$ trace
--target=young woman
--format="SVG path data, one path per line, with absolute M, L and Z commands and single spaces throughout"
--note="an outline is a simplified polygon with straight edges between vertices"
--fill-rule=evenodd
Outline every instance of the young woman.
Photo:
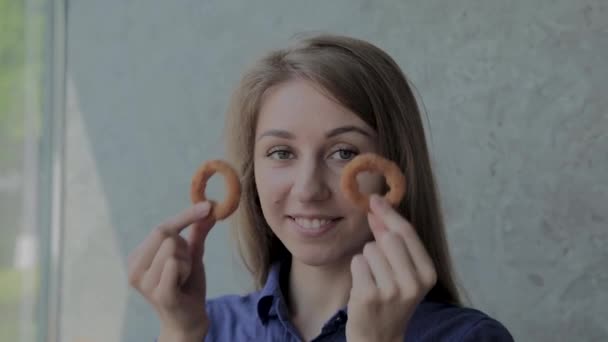
M 198 203 L 158 226 L 129 257 L 130 283 L 155 307 L 161 322 L 160 341 L 464 341 L 512 341 L 512 337 L 503 325 L 480 311 L 463 307 L 454 280 L 437 192 L 419 108 L 407 79 L 393 59 L 380 49 L 367 42 L 343 36 L 320 35 L 302 39 L 288 48 L 272 52 L 254 64 L 244 76 L 233 97 L 228 114 L 227 138 L 231 161 L 241 175 L 243 191 L 235 229 L 243 260 L 254 278 L 257 291 L 244 295 L 230 295 L 207 300 L 203 260 L 203 241 L 215 222 L 208 216 L 210 203 Z M 360 211 L 340 190 L 341 169 L 355 156 L 366 152 L 376 153 L 395 162 L 406 176 L 406 196 L 399 206 L 393 208 L 380 196 L 372 195 L 369 212 Z M 366 173 L 358 178 L 361 189 L 369 193 L 382 193 L 386 187 L 381 175 Z M 180 231 L 191 226 L 189 239 L 179 237 Z

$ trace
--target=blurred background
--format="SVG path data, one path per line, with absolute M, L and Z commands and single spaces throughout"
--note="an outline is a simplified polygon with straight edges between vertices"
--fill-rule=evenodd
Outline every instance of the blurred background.
M 158 222 L 189 205 L 189 182 L 197 166 L 206 159 L 223 158 L 222 127 L 228 98 L 245 66 L 269 49 L 282 46 L 297 32 L 332 32 L 370 40 L 393 56 L 413 82 L 426 109 L 430 143 L 446 216 L 448 237 L 460 283 L 470 303 L 504 323 L 518 341 L 608 341 L 608 71 L 608 3 L 604 0 L 488 0 L 425 0 L 250 1 L 240 0 L 118 1 L 0 0 L 0 341 L 152 341 L 158 333 L 158 322 L 152 310 L 126 282 L 126 256 Z M 239 262 L 223 223 L 211 232 L 206 253 L 209 296 L 250 291 L 252 283 Z M 211 179 L 211 196 L 222 196 L 221 180 Z

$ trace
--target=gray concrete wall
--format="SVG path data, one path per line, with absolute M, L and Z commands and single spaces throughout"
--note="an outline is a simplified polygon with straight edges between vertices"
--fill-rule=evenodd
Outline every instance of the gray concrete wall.
M 431 142 L 446 213 L 448 233 L 462 286 L 466 289 L 473 305 L 501 320 L 520 341 L 608 341 L 608 178 L 608 3 L 603 0 L 521 0 L 509 1 L 441 0 L 237 1 L 201 0 L 158 1 L 81 0 L 69 2 L 66 239 L 62 322 L 63 342 L 80 336 L 96 341 L 151 341 L 158 332 L 158 323 L 150 307 L 127 285 L 125 258 L 157 222 L 187 206 L 190 176 L 201 161 L 223 156 L 221 130 L 228 96 L 245 65 L 267 49 L 281 45 L 294 33 L 318 29 L 370 40 L 392 54 L 416 85 L 428 112 Z M 230 249 L 226 227 L 221 224 L 210 235 L 207 261 L 210 296 L 247 290 L 247 278 Z

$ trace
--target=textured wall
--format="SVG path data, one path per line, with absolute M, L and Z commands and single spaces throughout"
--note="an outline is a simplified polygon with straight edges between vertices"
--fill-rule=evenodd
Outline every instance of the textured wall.
M 150 307 L 126 284 L 125 257 L 157 222 L 187 206 L 190 175 L 201 161 L 222 156 L 221 129 L 228 95 L 244 66 L 265 50 L 285 42 L 294 32 L 324 30 L 369 39 L 392 54 L 415 83 L 427 109 L 431 143 L 446 212 L 449 238 L 462 284 L 474 305 L 502 321 L 520 341 L 608 341 L 608 183 L 606 175 L 608 168 L 608 4 L 605 0 L 427 1 L 382 0 L 298 1 L 230 1 L 208 0 L 152 1 L 69 1 L 66 239 L 62 323 L 64 341 L 81 336 L 97 341 L 149 341 L 158 333 L 158 323 Z M 232 254 L 224 225 L 212 231 L 207 253 L 210 296 L 247 289 L 245 276 Z M 211 189 L 219 195 L 219 181 Z

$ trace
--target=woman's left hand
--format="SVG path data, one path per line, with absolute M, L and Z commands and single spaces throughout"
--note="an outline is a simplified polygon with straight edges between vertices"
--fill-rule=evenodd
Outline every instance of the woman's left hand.
M 370 203 L 371 211 L 367 216 L 376 241 L 367 243 L 363 250 L 363 254 L 356 255 L 351 261 L 352 287 L 348 304 L 348 319 L 346 327 L 346 337 L 349 342 L 385 341 L 389 342 L 404 341 L 406 329 L 409 321 L 417 306 L 436 282 L 437 276 L 433 263 L 412 225 L 389 205 L 384 198 L 373 194 Z

